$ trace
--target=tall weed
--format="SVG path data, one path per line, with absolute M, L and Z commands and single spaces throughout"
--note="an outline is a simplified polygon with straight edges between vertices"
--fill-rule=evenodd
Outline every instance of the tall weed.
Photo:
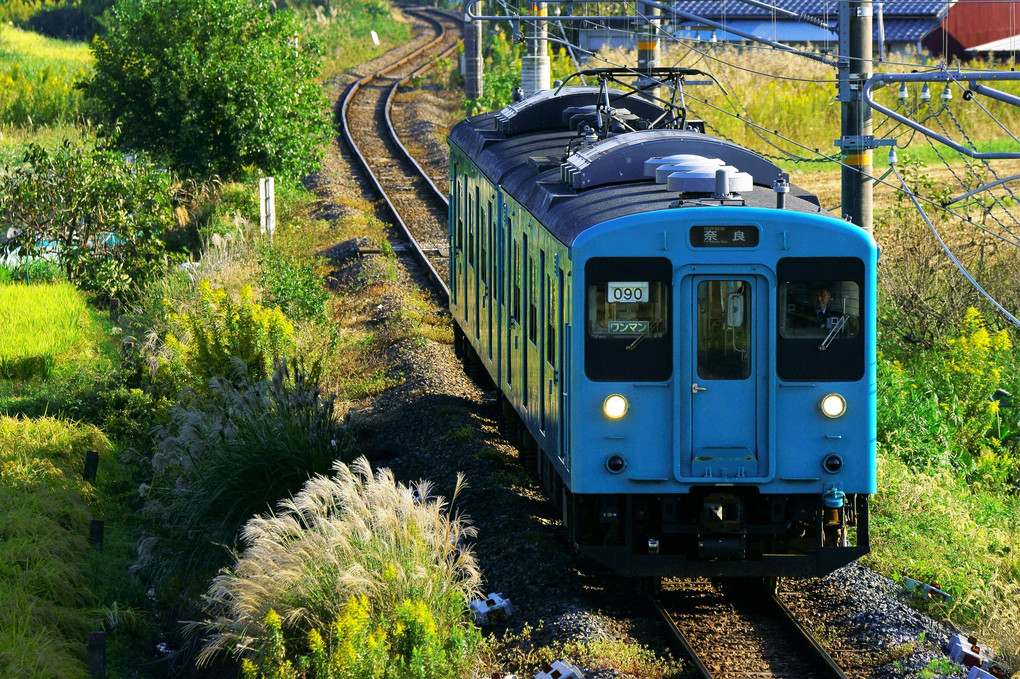
M 209 635 L 201 658 L 204 662 L 223 652 L 245 657 L 248 677 L 276 677 L 287 671 L 305 677 L 462 677 L 475 657 L 480 637 L 467 616 L 467 602 L 478 593 L 480 578 L 472 550 L 457 543 L 474 532 L 463 517 L 451 514 L 445 499 L 433 496 L 427 481 L 407 486 L 397 483 L 388 469 L 373 471 L 363 457 L 350 466 L 335 462 L 332 477 L 315 476 L 297 496 L 281 502 L 277 512 L 254 518 L 243 528 L 244 550 L 233 567 L 216 577 L 206 597 L 208 619 L 196 627 Z
M 240 526 L 253 515 L 266 511 L 281 498 L 297 491 L 312 474 L 325 472 L 336 458 L 349 455 L 349 435 L 335 422 L 332 398 L 325 398 L 316 386 L 319 376 L 316 367 L 278 364 L 270 381 L 256 379 L 237 358 L 233 360 L 229 377 L 212 377 L 207 394 L 185 391 L 171 411 L 169 422 L 153 429 L 158 448 L 151 460 L 153 479 L 146 489 L 145 513 L 154 533 L 141 541 L 137 569 L 164 593 L 197 596 L 209 579 L 226 562 Z
M 278 309 L 269 309 L 255 301 L 250 286 L 241 288 L 239 299 L 235 300 L 222 288 L 214 288 L 206 278 L 198 282 L 198 306 L 193 312 L 169 313 L 170 330 L 165 339 L 170 358 L 160 360 L 154 380 L 168 384 L 171 390 L 192 387 L 203 391 L 210 379 L 231 374 L 233 359 L 239 359 L 253 380 L 263 379 L 269 375 L 274 362 L 283 358 L 292 341 L 293 326 Z
M 916 354 L 902 361 L 884 358 L 879 362 L 878 417 L 879 439 L 904 462 L 925 467 L 954 468 L 973 481 L 990 482 L 999 487 L 1020 479 L 1020 461 L 1014 444 L 1000 441 L 1000 399 L 992 397 L 997 389 L 1006 386 L 1004 368 L 1010 361 L 1011 340 L 1006 330 L 989 332 L 980 313 L 972 308 L 965 313 L 960 335 L 949 339 L 937 350 Z

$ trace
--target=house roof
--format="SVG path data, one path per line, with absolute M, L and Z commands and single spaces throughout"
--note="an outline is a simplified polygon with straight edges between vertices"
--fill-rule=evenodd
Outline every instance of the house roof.
M 739 0 L 677 0 L 676 7 L 681 10 L 709 18 L 718 18 L 725 15 L 732 18 L 771 17 L 773 13 L 767 9 L 748 4 Z M 884 17 L 940 18 L 944 16 L 956 0 L 890 0 L 882 3 Z M 785 10 L 820 18 L 831 17 L 834 22 L 838 18 L 839 6 L 838 0 L 775 0 L 775 6 Z
M 970 52 L 982 53 L 983 52 L 1010 52 L 1020 50 L 1020 34 L 1011 36 L 965 49 Z
M 831 29 L 827 30 L 818 26 L 792 20 L 778 20 L 774 22 L 758 19 L 737 19 L 727 21 L 726 25 L 740 31 L 783 43 L 810 43 L 838 42 L 838 29 L 835 21 L 831 22 Z M 914 42 L 923 38 L 939 26 L 939 19 L 908 19 L 884 18 L 884 38 L 886 42 Z M 687 30 L 680 28 L 674 32 L 677 37 L 683 39 L 699 39 L 703 41 L 709 40 L 714 32 L 717 40 L 725 42 L 744 40 L 740 36 L 726 31 L 703 27 L 693 27 Z M 873 32 L 876 40 L 879 34 L 878 22 L 873 22 Z

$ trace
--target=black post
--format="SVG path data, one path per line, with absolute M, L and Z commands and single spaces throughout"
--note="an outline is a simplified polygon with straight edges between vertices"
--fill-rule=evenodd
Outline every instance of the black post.
M 104 521 L 101 519 L 90 519 L 90 543 L 92 546 L 101 550 L 102 548 L 104 533 Z
M 481 97 L 483 93 L 483 61 L 482 54 L 483 32 L 483 21 L 472 21 L 468 18 L 467 9 L 467 1 L 464 5 L 464 25 L 463 29 L 465 49 L 464 48 L 465 70 L 464 76 L 465 84 L 465 96 L 469 99 L 476 99 Z M 483 3 L 478 3 L 475 11 L 483 15 Z
M 88 669 L 90 679 L 105 679 L 106 673 L 106 644 L 105 633 L 101 631 L 90 632 L 88 636 Z
M 840 24 L 839 97 L 841 105 L 842 205 L 843 217 L 870 233 L 873 229 L 873 209 L 872 182 L 873 162 L 872 113 L 864 98 L 864 82 L 871 76 L 873 48 L 872 25 L 873 0 L 840 0 L 839 9 Z
M 117 322 L 119 315 L 119 310 L 120 302 L 118 298 L 112 297 L 109 302 L 110 318 L 111 322 Z
M 85 457 L 83 476 L 84 480 L 90 483 L 94 483 L 96 479 L 99 461 L 99 455 L 98 451 L 91 450 L 86 452 Z

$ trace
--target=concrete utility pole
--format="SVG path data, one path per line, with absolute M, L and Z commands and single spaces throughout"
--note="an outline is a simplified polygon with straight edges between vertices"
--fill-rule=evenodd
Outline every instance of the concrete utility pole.
M 845 218 L 869 233 L 873 232 L 873 181 L 871 177 L 873 169 L 872 150 L 875 146 L 872 125 L 872 113 L 864 98 L 864 83 L 872 74 L 872 0 L 839 0 L 839 99 L 841 103 L 841 139 L 837 141 L 842 154 L 842 211 Z
M 526 98 L 539 91 L 550 89 L 551 85 L 551 66 L 548 51 L 548 37 L 547 22 L 540 19 L 535 19 L 533 28 L 529 29 L 530 34 L 526 41 L 527 54 L 522 57 L 521 72 L 523 93 Z M 546 2 L 533 2 L 532 7 L 532 12 L 535 17 L 544 17 L 548 15 Z
M 648 21 L 634 28 L 639 33 L 638 42 L 638 71 L 642 73 L 648 73 L 659 65 L 659 42 L 657 32 L 659 22 L 657 18 L 662 14 L 659 7 L 641 2 L 637 5 L 639 14 L 648 17 Z M 650 76 L 643 76 L 638 79 L 638 88 L 654 97 L 660 97 L 659 88 L 655 86 L 654 81 Z
M 482 37 L 483 25 L 482 21 L 473 21 L 469 19 L 467 10 L 469 0 L 465 0 L 464 7 L 464 27 L 463 31 L 465 44 L 464 57 L 464 66 L 462 70 L 465 80 L 465 98 L 470 99 L 479 99 L 483 93 L 483 78 Z M 482 13 L 482 4 L 479 2 L 479 13 Z

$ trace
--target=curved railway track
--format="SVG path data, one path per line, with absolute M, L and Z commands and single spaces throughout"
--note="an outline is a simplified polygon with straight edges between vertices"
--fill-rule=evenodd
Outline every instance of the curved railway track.
M 700 676 L 706 679 L 758 679 L 768 677 L 788 679 L 848 679 L 846 675 L 813 636 L 796 618 L 777 596 L 757 583 L 738 580 L 715 581 L 702 578 L 664 581 L 661 591 L 652 602 L 684 651 L 693 661 Z
M 459 23 L 444 11 L 404 9 L 406 13 L 425 23 L 432 36 L 425 44 L 383 68 L 351 84 L 345 92 L 340 105 L 343 135 L 369 179 L 383 198 L 411 246 L 412 252 L 432 274 L 435 288 L 443 298 L 448 298 L 449 292 L 445 282 L 448 274 L 447 217 L 448 202 L 445 195 L 430 179 L 398 139 L 390 119 L 390 110 L 394 96 L 401 85 L 431 67 L 435 60 L 454 52 L 459 34 Z

